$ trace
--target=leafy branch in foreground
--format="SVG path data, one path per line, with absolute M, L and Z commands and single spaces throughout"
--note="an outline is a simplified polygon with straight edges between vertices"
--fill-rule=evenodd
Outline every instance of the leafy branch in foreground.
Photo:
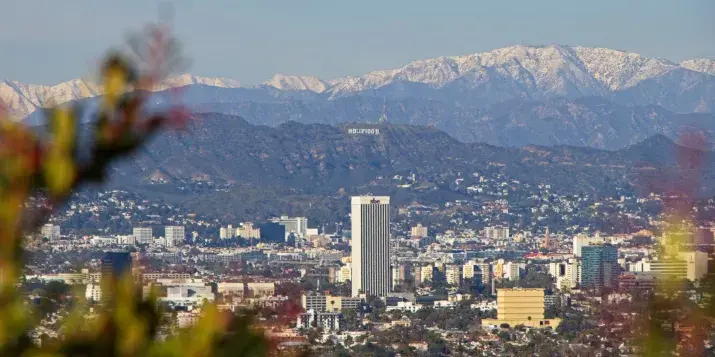
M 28 336 L 38 322 L 24 302 L 18 289 L 22 266 L 23 234 L 35 231 L 48 218 L 53 208 L 67 201 L 72 193 L 84 184 L 104 182 L 109 167 L 117 159 L 133 153 L 163 128 L 182 126 L 188 119 L 188 113 L 177 107 L 150 114 L 145 106 L 151 89 L 180 62 L 175 41 L 160 27 L 150 27 L 143 35 L 131 39 L 132 54 L 112 52 L 101 67 L 102 98 L 101 107 L 91 120 L 93 128 L 89 141 L 80 140 L 81 104 L 59 105 L 46 109 L 48 121 L 45 133 L 38 133 L 10 119 L 5 110 L 0 111 L 0 356 L 211 356 L 218 355 L 247 356 L 263 356 L 269 354 L 269 346 L 262 332 L 252 327 L 250 318 L 221 313 L 213 304 L 204 306 L 202 319 L 195 327 L 161 341 L 157 338 L 162 315 L 153 296 L 146 300 L 142 299 L 141 290 L 128 275 L 102 287 L 114 297 L 97 312 L 90 313 L 85 304 L 77 304 L 65 322 L 60 339 L 38 346 Z M 40 208 L 28 204 L 29 200 L 42 203 Z

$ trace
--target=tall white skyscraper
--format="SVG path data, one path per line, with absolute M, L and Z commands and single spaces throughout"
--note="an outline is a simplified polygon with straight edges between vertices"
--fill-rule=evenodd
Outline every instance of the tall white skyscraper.
M 352 233 L 351 246 L 352 274 L 352 295 L 357 296 L 362 292 L 370 295 L 385 296 L 390 292 L 391 285 L 390 276 L 390 215 L 389 196 L 357 196 L 351 198 L 351 229 Z
M 165 236 L 166 246 L 172 247 L 178 244 L 183 244 L 185 240 L 185 230 L 184 226 L 165 226 Z

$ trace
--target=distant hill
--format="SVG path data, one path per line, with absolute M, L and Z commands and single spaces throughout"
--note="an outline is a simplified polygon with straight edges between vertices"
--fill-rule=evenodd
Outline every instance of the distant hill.
M 506 148 L 483 144 L 471 144 L 458 141 L 436 128 L 408 125 L 372 125 L 370 133 L 352 134 L 350 129 L 366 127 L 358 124 L 335 126 L 290 122 L 274 127 L 254 125 L 239 117 L 220 114 L 203 114 L 193 123 L 189 133 L 168 133 L 160 136 L 141 153 L 117 166 L 113 175 L 113 184 L 215 212 L 262 215 L 269 211 L 279 214 L 283 211 L 315 209 L 337 209 L 334 199 L 357 193 L 384 193 L 398 197 L 398 202 L 437 202 L 464 197 L 465 193 L 450 186 L 456 177 L 467 177 L 476 172 L 488 176 L 494 173 L 532 185 L 549 184 L 555 192 L 612 195 L 624 189 L 644 194 L 653 191 L 660 192 L 673 189 L 671 182 L 681 182 L 703 176 L 701 194 L 711 194 L 715 186 L 715 167 L 712 154 L 678 146 L 665 136 L 657 135 L 622 150 L 608 151 L 567 146 Z M 416 174 L 426 189 L 399 190 L 392 178 L 396 175 L 405 177 Z M 679 166 L 679 153 L 698 154 L 703 163 L 702 172 Z M 218 190 L 195 190 L 201 181 L 226 188 Z

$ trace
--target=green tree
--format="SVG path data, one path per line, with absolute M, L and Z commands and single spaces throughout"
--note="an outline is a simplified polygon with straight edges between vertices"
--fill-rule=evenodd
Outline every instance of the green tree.
M 164 341 L 158 339 L 161 317 L 155 298 L 143 300 L 141 290 L 129 275 L 103 286 L 103 291 L 117 297 L 98 310 L 98 316 L 90 321 L 84 318 L 88 306 L 77 304 L 64 323 L 62 340 L 44 340 L 40 347 L 30 342 L 29 333 L 39 322 L 24 304 L 16 284 L 22 270 L 24 235 L 37 230 L 52 212 L 52 208 L 62 206 L 74 192 L 86 184 L 104 182 L 109 166 L 118 159 L 134 152 L 164 127 L 182 127 L 188 118 L 187 112 L 177 107 L 149 114 L 145 111 L 149 90 L 181 63 L 177 44 L 163 26 L 150 26 L 145 32 L 129 37 L 130 52 L 111 52 L 100 70 L 103 96 L 100 107 L 92 121 L 89 141 L 84 145 L 85 134 L 80 134 L 80 114 L 88 110 L 80 103 L 51 107 L 45 110 L 48 120 L 46 133 L 40 136 L 7 116 L 5 111 L 0 110 L 0 243 L 0 356 L 265 356 L 270 351 L 264 335 L 253 327 L 250 317 L 220 313 L 213 304 L 205 306 L 203 316 L 197 326 Z M 65 293 L 63 286 L 47 285 L 46 298 L 56 300 Z M 36 207 L 26 204 L 31 199 L 42 204 Z

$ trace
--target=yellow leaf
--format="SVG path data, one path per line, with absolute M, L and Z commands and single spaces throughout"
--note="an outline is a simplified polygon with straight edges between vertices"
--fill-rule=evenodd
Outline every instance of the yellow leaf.
M 66 193 L 72 188 L 76 174 L 76 168 L 73 158 L 68 154 L 56 151 L 54 151 L 46 157 L 44 164 L 44 174 L 48 189 L 55 196 L 60 196 Z

